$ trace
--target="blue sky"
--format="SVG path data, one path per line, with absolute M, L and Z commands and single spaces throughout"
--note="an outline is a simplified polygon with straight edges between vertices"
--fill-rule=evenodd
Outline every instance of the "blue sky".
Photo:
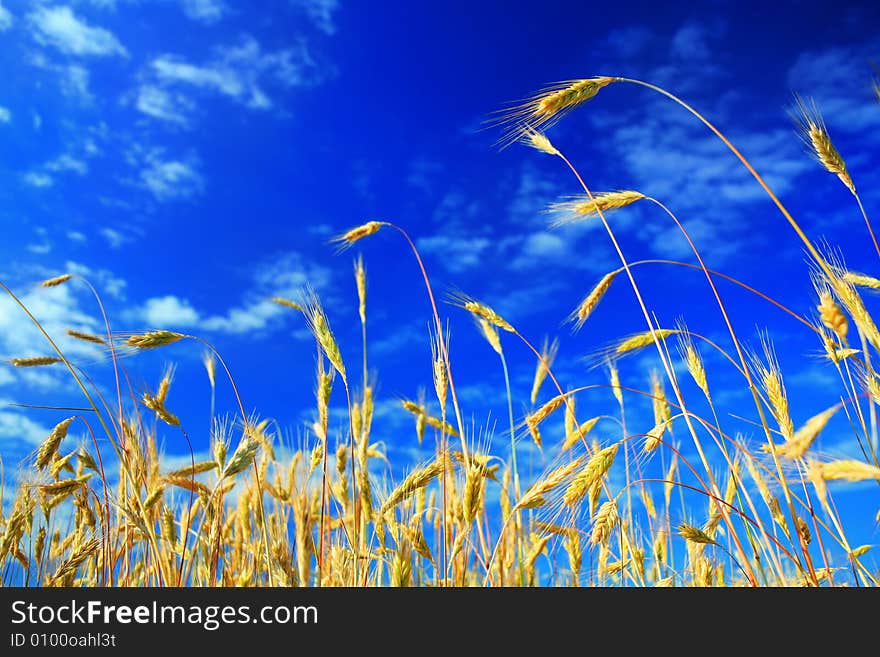
M 267 302 L 272 295 L 295 296 L 308 281 L 321 293 L 346 359 L 356 370 L 361 348 L 351 256 L 363 251 L 369 275 L 370 358 L 380 397 L 377 437 L 385 442 L 397 473 L 419 456 L 409 418 L 396 403 L 430 384 L 429 309 L 414 261 L 399 238 L 383 232 L 340 256 L 326 243 L 332 235 L 369 219 L 388 219 L 408 229 L 422 251 L 437 292 L 461 289 L 494 306 L 536 344 L 547 334 L 560 336 L 559 376 L 569 386 L 604 382 L 605 374 L 583 358 L 612 339 L 645 328 L 630 290 L 621 278 L 582 331 L 574 336 L 561 322 L 602 275 L 617 265 L 611 246 L 595 224 L 549 232 L 544 207 L 579 188 L 557 160 L 517 146 L 499 152 L 496 131 L 482 129 L 489 113 L 556 80 L 622 74 L 666 86 L 712 118 L 757 166 L 813 238 L 841 246 L 851 269 L 878 271 L 857 209 L 849 192 L 807 155 L 788 114 L 794 91 L 815 98 L 872 215 L 879 209 L 880 106 L 871 98 L 872 64 L 880 61 L 880 8 L 870 2 L 768 6 L 764 3 L 615 3 L 614 9 L 589 3 L 349 2 L 342 0 L 280 0 L 255 4 L 216 0 L 83 0 L 65 3 L 3 0 L 0 10 L 0 226 L 0 277 L 21 294 L 54 335 L 68 328 L 99 331 L 97 309 L 81 284 L 36 291 L 34 282 L 67 271 L 86 274 L 102 292 L 115 330 L 176 329 L 213 341 L 231 365 L 248 409 L 277 419 L 291 436 L 302 436 L 313 406 L 314 349 L 300 317 Z M 550 131 L 553 142 L 573 160 L 594 190 L 633 188 L 663 200 L 684 220 L 710 266 L 738 277 L 808 316 L 815 303 L 801 247 L 789 227 L 734 158 L 685 112 L 643 89 L 615 84 Z M 839 399 L 834 371 L 820 363 L 815 337 L 768 305 L 725 285 L 720 288 L 739 332 L 757 347 L 757 330 L 767 330 L 776 343 L 797 425 Z M 496 358 L 462 312 L 447 305 L 456 381 L 475 426 L 498 426 L 496 445 L 503 454 L 504 384 Z M 688 270 L 647 265 L 636 273 L 651 308 L 666 327 L 683 317 L 691 329 L 729 344 L 703 279 Z M 181 416 L 199 450 L 207 447 L 209 392 L 195 344 L 126 360 L 135 387 L 155 386 L 168 359 L 179 365 L 168 406 Z M 656 207 L 631 207 L 612 216 L 628 258 L 693 259 L 684 242 Z M 76 399 L 62 372 L 0 368 L 0 402 L 50 403 Z M 0 451 L 9 472 L 42 439 L 58 417 L 0 406 Z M 6 300 L 0 304 L 0 358 L 46 353 L 39 336 Z M 507 339 L 518 415 L 525 409 L 535 364 L 521 345 Z M 854 445 L 844 422 L 831 425 L 818 446 L 830 455 L 852 454 Z M 61 341 L 107 385 L 110 369 L 89 346 Z M 640 356 L 623 365 L 624 384 L 645 388 L 651 357 Z M 729 390 L 724 411 L 753 417 L 742 391 Z M 733 380 L 721 360 L 705 354 L 718 391 Z M 611 409 L 610 394 L 579 398 L 579 408 Z M 650 429 L 649 411 L 633 409 L 630 424 Z M 228 388 L 220 386 L 218 409 L 233 410 Z M 166 433 L 168 452 L 183 453 L 178 435 Z M 749 424 L 729 418 L 728 430 L 754 433 Z M 858 508 L 877 510 L 876 490 Z

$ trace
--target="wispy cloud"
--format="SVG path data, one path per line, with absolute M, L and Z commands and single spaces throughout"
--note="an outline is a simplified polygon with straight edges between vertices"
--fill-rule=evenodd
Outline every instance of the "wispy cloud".
M 97 141 L 102 138 L 102 129 L 93 127 L 85 128 L 77 125 L 74 136 L 69 138 L 66 151 L 47 161 L 25 174 L 24 181 L 30 186 L 40 188 L 50 187 L 54 185 L 57 179 L 66 174 L 72 174 L 78 176 L 85 176 L 89 171 L 89 165 L 88 160 L 98 155 L 101 151 Z
M 138 89 L 135 105 L 137 110 L 153 118 L 184 126 L 188 124 L 187 114 L 192 110 L 194 103 L 181 94 L 175 93 L 152 84 L 145 84 Z
M 61 64 L 52 60 L 42 52 L 38 52 L 31 55 L 28 60 L 30 64 L 40 69 L 50 72 L 56 76 L 62 94 L 77 101 L 83 105 L 92 105 L 94 98 L 90 89 L 90 80 L 91 76 L 89 70 L 80 64 Z
M 50 187 L 55 183 L 52 177 L 44 173 L 33 171 L 24 174 L 23 177 L 24 182 L 28 185 L 37 188 L 45 188 Z
M 70 8 L 65 6 L 53 7 L 42 6 L 30 13 L 28 17 L 35 40 L 40 44 L 54 47 L 61 52 L 68 55 L 105 57 L 110 56 L 128 56 L 128 52 L 113 33 L 103 28 L 91 26 L 76 16 Z
M 82 176 L 87 173 L 89 169 L 88 164 L 83 160 L 77 158 L 70 154 L 66 153 L 51 160 L 45 164 L 45 168 L 50 171 L 57 172 L 72 172 Z
M 168 158 L 160 151 L 156 150 L 149 153 L 146 157 L 145 165 L 140 172 L 140 181 L 153 195 L 159 202 L 190 199 L 203 193 L 205 186 L 205 182 L 199 170 L 198 160 L 193 156 L 183 159 Z
M 145 84 L 154 88 L 199 90 L 205 93 L 219 94 L 252 109 L 263 110 L 272 108 L 275 104 L 270 94 L 274 88 L 287 89 L 315 81 L 320 73 L 304 41 L 283 50 L 265 51 L 255 38 L 245 35 L 238 43 L 216 49 L 214 57 L 205 63 L 193 63 L 180 55 L 164 54 L 154 59 L 150 66 L 151 80 Z
M 197 328 L 204 331 L 233 334 L 255 333 L 280 325 L 279 321 L 282 316 L 289 315 L 291 311 L 272 302 L 270 297 L 298 298 L 307 284 L 320 288 L 327 288 L 331 275 L 328 269 L 310 262 L 297 252 L 287 252 L 274 257 L 256 266 L 250 282 L 250 289 L 239 303 L 221 312 L 210 313 L 198 309 L 187 299 L 172 294 L 151 298 L 126 312 L 130 321 L 144 321 L 153 326 L 160 327 Z
M 99 334 L 104 331 L 92 296 L 81 283 L 75 279 L 63 285 L 50 288 L 39 287 L 36 282 L 64 272 L 86 277 L 99 290 L 106 303 L 124 301 L 126 281 L 106 270 L 92 268 L 74 261 L 66 261 L 53 268 L 20 265 L 15 268 L 19 275 L 26 274 L 28 283 L 14 286 L 20 299 L 67 356 L 74 361 L 89 362 L 100 357 L 100 347 L 68 336 L 67 329 Z M 8 386 L 18 390 L 23 386 L 40 390 L 63 389 L 71 382 L 62 365 L 36 368 L 16 368 L 4 362 L 8 358 L 53 355 L 53 350 L 44 337 L 28 317 L 7 294 L 0 297 L 0 386 Z
M 417 246 L 424 253 L 432 255 L 450 272 L 459 273 L 479 266 L 483 261 L 483 255 L 491 245 L 491 241 L 484 237 L 476 237 L 458 236 L 451 234 L 440 234 L 417 239 Z
M 12 115 L 10 110 L 5 107 L 0 106 L 0 123 L 6 124 L 10 123 L 12 119 Z
M 100 329 L 96 318 L 81 305 L 79 296 L 73 284 L 50 289 L 34 288 L 21 294 L 21 299 L 61 348 L 71 358 L 94 357 L 96 346 L 66 337 L 65 331 L 70 328 L 95 333 Z M 0 299 L 0 358 L 25 357 L 52 354 L 51 348 L 31 321 L 7 295 Z M 59 370 L 54 367 L 13 369 L 3 364 L 12 378 L 10 385 L 24 384 L 40 388 L 47 388 L 58 382 Z
M 880 117 L 871 86 L 871 78 L 875 71 L 870 67 L 880 46 L 880 38 L 865 43 L 808 51 L 801 54 L 790 68 L 787 78 L 793 91 L 815 98 L 830 129 L 857 134 L 862 138 L 880 140 L 878 137 L 872 137 L 880 123 Z
M 99 235 L 103 238 L 111 249 L 119 249 L 124 245 L 132 241 L 133 238 L 129 235 L 125 234 L 118 230 L 110 227 L 103 227 L 98 230 Z
M 11 13 L 0 2 L 0 32 L 4 31 L 8 29 L 12 26 L 13 21 L 13 17 Z
M 317 28 L 330 36 L 336 32 L 336 26 L 334 20 L 334 16 L 340 5 L 339 0 L 292 0 L 293 4 L 301 7 L 312 20 Z
M 228 8 L 225 3 L 220 0 L 183 0 L 182 4 L 184 12 L 186 16 L 196 21 L 207 24 L 213 24 L 220 20 L 228 12 Z
M 4 450 L 7 443 L 12 442 L 24 441 L 31 446 L 35 446 L 43 441 L 49 433 L 50 428 L 31 419 L 22 413 L 3 408 L 6 400 L 0 400 L 0 444 L 4 444 Z
M 37 255 L 45 255 L 51 252 L 52 248 L 49 243 L 43 242 L 45 243 L 30 244 L 26 247 L 28 251 Z

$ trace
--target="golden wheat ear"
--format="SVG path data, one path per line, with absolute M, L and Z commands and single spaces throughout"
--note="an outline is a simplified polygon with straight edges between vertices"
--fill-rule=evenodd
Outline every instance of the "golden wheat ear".
M 166 330 L 158 330 L 129 336 L 125 342 L 126 346 L 133 347 L 139 349 L 151 349 L 166 346 L 174 343 L 186 337 L 186 335 Z
M 791 112 L 801 134 L 801 138 L 807 145 L 811 153 L 822 165 L 829 172 L 835 174 L 852 193 L 856 193 L 855 185 L 847 169 L 844 159 L 834 145 L 829 134 L 822 116 L 814 100 L 808 100 L 796 95 L 794 108 Z
M 469 312 L 478 320 L 482 320 L 495 327 L 514 334 L 516 331 L 512 325 L 493 309 L 487 305 L 474 299 L 468 295 L 458 292 L 449 295 L 448 302 Z
M 386 222 L 374 221 L 369 221 L 346 231 L 346 232 L 331 239 L 331 243 L 337 244 L 337 253 L 341 252 L 349 248 L 358 241 L 374 234 L 387 224 Z
M 503 148 L 517 141 L 525 130 L 542 131 L 552 126 L 567 114 L 596 96 L 601 89 L 618 80 L 612 77 L 599 76 L 591 78 L 564 81 L 552 84 L 523 101 L 516 101 L 507 108 L 497 111 L 487 123 L 490 127 L 499 126 L 503 129 L 503 134 L 497 144 Z
M 62 362 L 62 359 L 58 357 L 46 356 L 39 356 L 35 357 L 11 358 L 7 362 L 16 367 L 38 367 L 51 365 L 57 363 Z
M 646 198 L 644 194 L 633 190 L 617 190 L 619 191 L 604 192 L 595 194 L 591 197 L 586 195 L 574 196 L 567 200 L 554 203 L 549 206 L 545 212 L 553 218 L 551 227 L 555 228 L 596 215 L 625 207 Z
M 615 270 L 605 275 L 587 295 L 566 320 L 574 324 L 573 331 L 578 331 L 586 322 L 611 286 L 620 270 Z

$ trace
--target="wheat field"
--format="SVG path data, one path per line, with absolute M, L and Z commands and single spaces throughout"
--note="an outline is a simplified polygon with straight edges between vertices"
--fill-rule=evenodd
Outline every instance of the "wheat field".
M 158 328 L 140 334 L 112 331 L 97 290 L 94 295 L 107 331 L 99 335 L 70 330 L 67 337 L 95 344 L 113 365 L 113 380 L 93 381 L 86 366 L 68 358 L 12 289 L 0 284 L 45 337 L 44 354 L 23 354 L 8 363 L 15 368 L 64 368 L 82 394 L 83 409 L 68 410 L 24 465 L 25 474 L 14 489 L 4 488 L 0 519 L 0 583 L 5 586 L 424 586 L 626 586 L 677 587 L 876 586 L 880 573 L 870 545 L 850 542 L 852 518 L 844 521 L 835 496 L 857 484 L 878 515 L 860 517 L 862 534 L 880 522 L 877 406 L 880 402 L 880 375 L 872 368 L 880 347 L 880 336 L 867 295 L 880 288 L 880 279 L 845 268 L 842 251 L 814 241 L 723 131 L 673 93 L 646 82 L 621 77 L 595 77 L 554 84 L 495 116 L 502 148 L 528 147 L 559 162 L 559 174 L 578 186 L 578 195 L 549 204 L 547 230 L 563 233 L 571 223 L 599 222 L 604 243 L 620 264 L 592 284 L 567 321 L 576 332 L 603 310 L 602 299 L 611 287 L 629 287 L 645 323 L 610 345 L 596 345 L 592 360 L 606 375 L 604 384 L 559 382 L 556 342 L 536 343 L 486 303 L 467 294 L 434 289 L 426 263 L 406 227 L 387 220 L 363 222 L 334 240 L 342 254 L 365 246 L 378 233 L 397 241 L 428 296 L 432 361 L 424 363 L 426 398 L 397 400 L 398 412 L 411 420 L 411 434 L 394 438 L 427 445 L 434 456 L 409 464 L 404 477 L 388 477 L 383 446 L 373 430 L 377 374 L 370 369 L 367 327 L 371 310 L 383 301 L 369 297 L 364 255 L 355 258 L 354 277 L 363 342 L 341 349 L 332 327 L 340 321 L 310 288 L 297 299 L 273 298 L 314 335 L 316 368 L 297 375 L 315 391 L 314 421 L 300 445 L 285 445 L 276 426 L 245 409 L 260 401 L 240 398 L 232 369 L 205 338 Z M 813 286 L 814 308 L 791 309 L 737 278 L 737 272 L 711 270 L 680 219 L 663 202 L 635 190 L 595 191 L 548 134 L 559 120 L 574 121 L 610 85 L 635 85 L 662 96 L 711 132 L 749 172 L 789 231 L 793 249 L 804 249 Z M 665 266 L 698 271 L 728 332 L 722 344 L 703 336 L 698 326 L 659 324 L 615 235 L 614 214 L 634 204 L 655 204 L 674 223 L 692 249 L 689 262 L 666 261 Z M 838 403 L 818 409 L 799 427 L 792 419 L 784 376 L 769 332 L 755 350 L 735 331 L 720 288 L 731 285 L 747 292 L 756 304 L 774 304 L 798 330 L 812 331 L 826 365 L 839 380 Z M 126 373 L 141 352 L 159 350 L 179 342 L 203 355 L 206 388 L 231 387 L 236 407 L 214 410 L 211 434 L 187 430 L 186 419 L 174 413 L 173 369 L 149 390 L 136 390 Z M 505 378 L 506 415 L 489 435 L 476 429 L 455 382 L 457 352 L 450 345 L 446 315 L 470 314 Z M 851 232 L 880 250 L 854 181 L 815 104 L 801 98 L 796 105 L 799 136 L 828 175 L 827 185 L 844 185 L 854 198 Z M 505 350 L 514 344 L 531 352 L 536 372 L 527 400 L 512 395 Z M 845 415 L 853 447 L 862 458 L 831 458 L 814 448 L 827 423 Z M 195 453 L 207 449 L 211 458 L 169 470 L 159 445 L 164 431 L 181 432 Z M 751 441 L 724 407 L 725 389 L 737 386 L 749 395 Z M 637 352 L 655 352 L 660 368 L 622 379 L 617 363 Z M 732 367 L 737 377 L 715 377 L 702 356 L 711 351 Z M 649 403 L 654 419 L 642 427 L 626 421 L 626 409 Z M 41 286 L 92 286 L 84 276 L 60 272 Z M 578 403 L 585 391 L 604 389 L 605 408 Z M 540 472 L 522 466 L 524 449 L 543 455 Z M 332 398 L 345 406 L 343 422 L 332 419 Z M 613 427 L 597 438 L 597 425 Z

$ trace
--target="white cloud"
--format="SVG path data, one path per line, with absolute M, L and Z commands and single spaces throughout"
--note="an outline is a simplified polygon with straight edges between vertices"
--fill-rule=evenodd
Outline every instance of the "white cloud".
M 253 302 L 245 306 L 232 308 L 223 315 L 213 316 L 205 319 L 202 323 L 202 327 L 207 330 L 227 333 L 240 334 L 264 329 L 272 319 L 282 314 L 284 309 L 270 301 L 263 300 Z
M 250 282 L 251 288 L 240 303 L 222 312 L 213 314 L 199 310 L 187 299 L 171 295 L 152 298 L 128 311 L 127 316 L 134 321 L 145 321 L 152 326 L 164 328 L 171 326 L 182 328 L 195 327 L 204 331 L 233 334 L 253 333 L 265 330 L 277 324 L 282 317 L 290 315 L 292 311 L 270 301 L 271 297 L 297 298 L 307 283 L 325 288 L 331 276 L 328 269 L 308 262 L 297 252 L 289 252 L 277 256 L 257 266 Z
M 224 2 L 217 0 L 183 0 L 183 9 L 186 16 L 196 21 L 208 24 L 215 23 L 227 13 L 228 9 Z
M 50 253 L 52 249 L 51 245 L 47 241 L 42 243 L 36 243 L 27 245 L 27 250 L 32 253 L 39 255 L 44 255 Z
M 48 435 L 51 429 L 36 422 L 20 412 L 3 409 L 0 412 L 0 446 L 10 442 L 14 443 L 21 441 L 33 446 L 40 444 Z M 0 379 L 0 385 L 4 384 Z
M 529 234 L 524 240 L 520 249 L 521 255 L 517 260 L 518 266 L 529 265 L 545 266 L 546 261 L 553 260 L 561 260 L 570 256 L 568 245 L 560 233 L 553 233 L 546 231 Z
M 85 243 L 87 240 L 86 236 L 81 232 L 73 230 L 70 230 L 66 232 L 67 239 L 72 242 Z
M 865 44 L 831 48 L 805 52 L 798 57 L 788 73 L 788 82 L 793 91 L 815 99 L 833 137 L 839 133 L 857 134 L 860 139 L 879 141 L 877 134 L 880 123 L 880 116 L 870 83 L 873 72 L 869 65 L 880 48 L 880 40 L 876 39 Z
M 104 238 L 111 249 L 116 249 L 120 248 L 125 244 L 131 241 L 132 238 L 115 229 L 110 227 L 101 227 L 98 232 Z
M 339 0 L 293 0 L 294 4 L 298 5 L 303 8 L 306 13 L 312 20 L 317 28 L 330 36 L 335 33 L 336 27 L 333 18 L 334 13 L 339 9 Z
M 273 321 L 290 314 L 290 310 L 268 301 L 273 296 L 297 299 L 307 283 L 319 289 L 328 287 L 331 275 L 330 270 L 310 262 L 297 252 L 287 252 L 276 256 L 256 267 L 252 283 L 252 289 L 241 304 L 230 309 L 221 315 L 214 315 L 203 320 L 202 325 L 205 329 L 237 334 L 262 330 L 268 328 Z M 326 294 L 323 302 L 329 303 Z
M 173 94 L 163 88 L 150 84 L 144 84 L 138 91 L 136 107 L 139 111 L 154 118 L 186 126 L 187 122 L 185 113 L 192 109 L 192 102 L 179 94 Z
M 89 102 L 93 99 L 89 89 L 90 75 L 88 69 L 78 65 L 71 65 L 61 69 L 61 79 L 62 91 L 67 95 L 78 98 L 85 102 Z
M 9 109 L 4 107 L 0 106 L 0 123 L 6 123 L 6 124 L 10 123 L 12 119 L 12 115 Z
M 235 71 L 218 67 L 193 65 L 174 55 L 166 55 L 153 60 L 153 67 L 160 80 L 171 82 L 178 82 L 211 89 L 230 96 L 237 96 L 242 93 L 243 85 L 239 77 Z
M 147 157 L 146 166 L 141 170 L 140 175 L 141 182 L 154 196 L 160 202 L 192 198 L 203 193 L 205 185 L 204 180 L 198 169 L 198 163 L 192 158 L 186 161 L 175 159 L 165 159 L 161 153 L 155 151 Z
M 115 10 L 117 7 L 117 0 L 87 0 L 90 4 L 101 9 Z M 122 0 L 125 1 L 131 1 L 135 2 L 138 0 Z
M 125 296 L 126 281 L 107 270 L 103 269 L 96 270 L 77 262 L 67 261 L 64 266 L 65 271 L 88 278 L 98 290 L 102 296 L 110 296 L 114 298 L 122 300 Z
M 167 329 L 176 327 L 183 328 L 195 326 L 199 323 L 199 315 L 188 301 L 172 295 L 148 299 L 139 313 L 148 324 L 152 327 Z
M 70 150 L 46 162 L 39 168 L 31 171 L 24 175 L 25 182 L 33 187 L 42 188 L 54 185 L 56 174 L 72 173 L 83 177 L 89 170 L 89 166 L 86 160 L 100 152 L 90 136 L 84 142 L 69 144 Z M 92 127 L 90 131 L 95 132 Z
M 40 188 L 44 188 L 52 186 L 54 184 L 54 180 L 49 176 L 43 173 L 37 172 L 27 172 L 23 177 L 25 183 L 33 187 Z
M 0 2 L 0 32 L 4 31 L 10 28 L 12 24 L 13 20 L 12 14 L 2 5 L 2 2 Z
M 76 158 L 69 154 L 63 154 L 52 160 L 46 163 L 45 168 L 50 171 L 57 172 L 72 172 L 82 176 L 87 173 L 89 169 L 88 164 L 82 160 Z
M 27 62 L 36 67 L 56 75 L 61 90 L 64 95 L 79 101 L 87 105 L 92 103 L 93 98 L 89 88 L 90 78 L 90 70 L 79 64 L 60 64 L 53 61 L 43 52 L 34 52 L 28 58 Z
M 81 56 L 128 56 L 127 51 L 112 32 L 102 28 L 91 26 L 79 19 L 68 6 L 40 7 L 28 16 L 34 31 L 34 38 L 43 45 L 49 45 L 66 54 Z
M 417 246 L 424 253 L 433 255 L 451 272 L 458 273 L 479 266 L 483 261 L 483 256 L 492 243 L 488 238 L 440 234 L 417 239 Z
M 177 55 L 165 54 L 153 60 L 151 67 L 157 85 L 163 87 L 188 87 L 221 94 L 252 109 L 268 109 L 274 106 L 267 89 L 273 86 L 288 88 L 307 83 L 312 79 L 315 65 L 303 42 L 294 47 L 267 53 L 253 37 L 245 36 L 235 45 L 217 49 L 215 57 L 210 61 L 203 64 L 194 64 Z
M 69 261 L 51 269 L 33 266 L 16 266 L 16 272 L 25 275 L 32 284 L 15 286 L 20 299 L 67 356 L 74 362 L 91 362 L 101 358 L 101 347 L 68 336 L 66 330 L 71 329 L 89 333 L 102 334 L 104 329 L 94 299 L 81 282 L 75 279 L 57 287 L 41 288 L 35 282 L 64 273 L 77 274 L 88 278 L 105 301 L 109 299 L 122 300 L 126 282 L 105 270 L 94 270 L 75 262 Z M 30 319 L 7 294 L 0 297 L 0 386 L 8 386 L 18 394 L 26 389 L 51 390 L 68 389 L 72 384 L 69 374 L 63 365 L 34 368 L 16 368 L 3 362 L 8 358 L 53 355 L 54 351 Z
M 93 333 L 100 331 L 97 318 L 80 304 L 76 283 L 72 282 L 55 288 L 32 288 L 28 291 L 20 294 L 20 298 L 66 355 L 73 359 L 95 356 L 95 346 L 66 336 L 66 329 L 74 329 Z M 26 315 L 7 295 L 0 299 L 0 359 L 46 355 L 51 355 L 53 351 L 40 332 Z M 62 368 L 54 365 L 44 368 L 16 368 L 9 371 L 13 378 L 10 384 L 15 385 L 22 383 L 36 388 L 50 388 L 64 376 Z

